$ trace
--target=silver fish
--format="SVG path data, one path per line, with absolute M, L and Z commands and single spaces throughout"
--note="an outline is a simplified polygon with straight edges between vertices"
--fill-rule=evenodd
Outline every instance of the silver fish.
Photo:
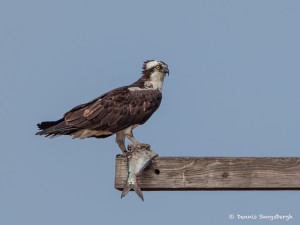
M 124 185 L 123 191 L 121 195 L 122 199 L 131 189 L 135 189 L 134 190 L 139 197 L 144 201 L 143 195 L 138 183 L 137 178 L 137 176 L 141 174 L 143 170 L 147 167 L 153 159 L 155 157 L 159 155 L 153 151 L 149 149 L 144 148 L 142 149 L 130 149 L 132 150 L 127 152 L 128 173 L 128 177 L 126 182 Z

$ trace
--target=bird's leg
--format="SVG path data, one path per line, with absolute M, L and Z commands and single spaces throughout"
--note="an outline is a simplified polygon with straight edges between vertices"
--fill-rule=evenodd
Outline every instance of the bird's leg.
M 126 129 L 125 132 L 126 137 L 132 142 L 132 147 L 131 146 L 130 144 L 129 147 L 129 148 L 140 148 L 138 149 L 144 148 L 148 150 L 152 147 L 148 144 L 140 143 L 136 140 L 134 136 L 133 137 L 132 129 Z
M 116 142 L 121 150 L 124 156 L 125 154 L 126 156 L 127 150 L 125 146 L 125 136 L 124 132 L 121 131 L 121 132 L 116 133 Z

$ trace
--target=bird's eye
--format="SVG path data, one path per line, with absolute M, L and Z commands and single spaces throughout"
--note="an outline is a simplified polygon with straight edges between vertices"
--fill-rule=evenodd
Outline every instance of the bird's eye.
M 161 65 L 159 64 L 154 67 L 158 70 L 162 69 L 161 68 Z

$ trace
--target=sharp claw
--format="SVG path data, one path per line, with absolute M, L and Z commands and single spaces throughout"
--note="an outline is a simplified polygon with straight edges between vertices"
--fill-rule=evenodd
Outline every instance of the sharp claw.
M 141 143 L 136 145 L 130 144 L 128 146 L 128 151 L 132 151 L 134 149 L 143 149 L 150 150 L 151 148 L 152 147 L 148 144 L 145 144 Z
M 133 150 L 134 146 L 132 145 L 128 145 L 128 147 L 127 148 L 129 152 Z
M 151 146 L 148 144 L 140 144 L 140 148 L 145 148 L 146 150 L 150 150 Z

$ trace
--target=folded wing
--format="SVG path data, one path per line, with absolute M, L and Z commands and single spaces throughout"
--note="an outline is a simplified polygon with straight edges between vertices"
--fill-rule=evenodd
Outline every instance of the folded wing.
M 41 135 L 49 136 L 66 135 L 72 135 L 75 137 L 83 138 L 90 137 L 106 137 L 133 125 L 145 123 L 157 109 L 159 107 L 162 97 L 161 92 L 156 90 L 131 91 L 126 87 L 122 87 L 111 91 L 85 104 L 80 105 L 67 112 L 62 119 L 52 122 L 43 122 L 37 126 L 42 130 L 36 134 Z

